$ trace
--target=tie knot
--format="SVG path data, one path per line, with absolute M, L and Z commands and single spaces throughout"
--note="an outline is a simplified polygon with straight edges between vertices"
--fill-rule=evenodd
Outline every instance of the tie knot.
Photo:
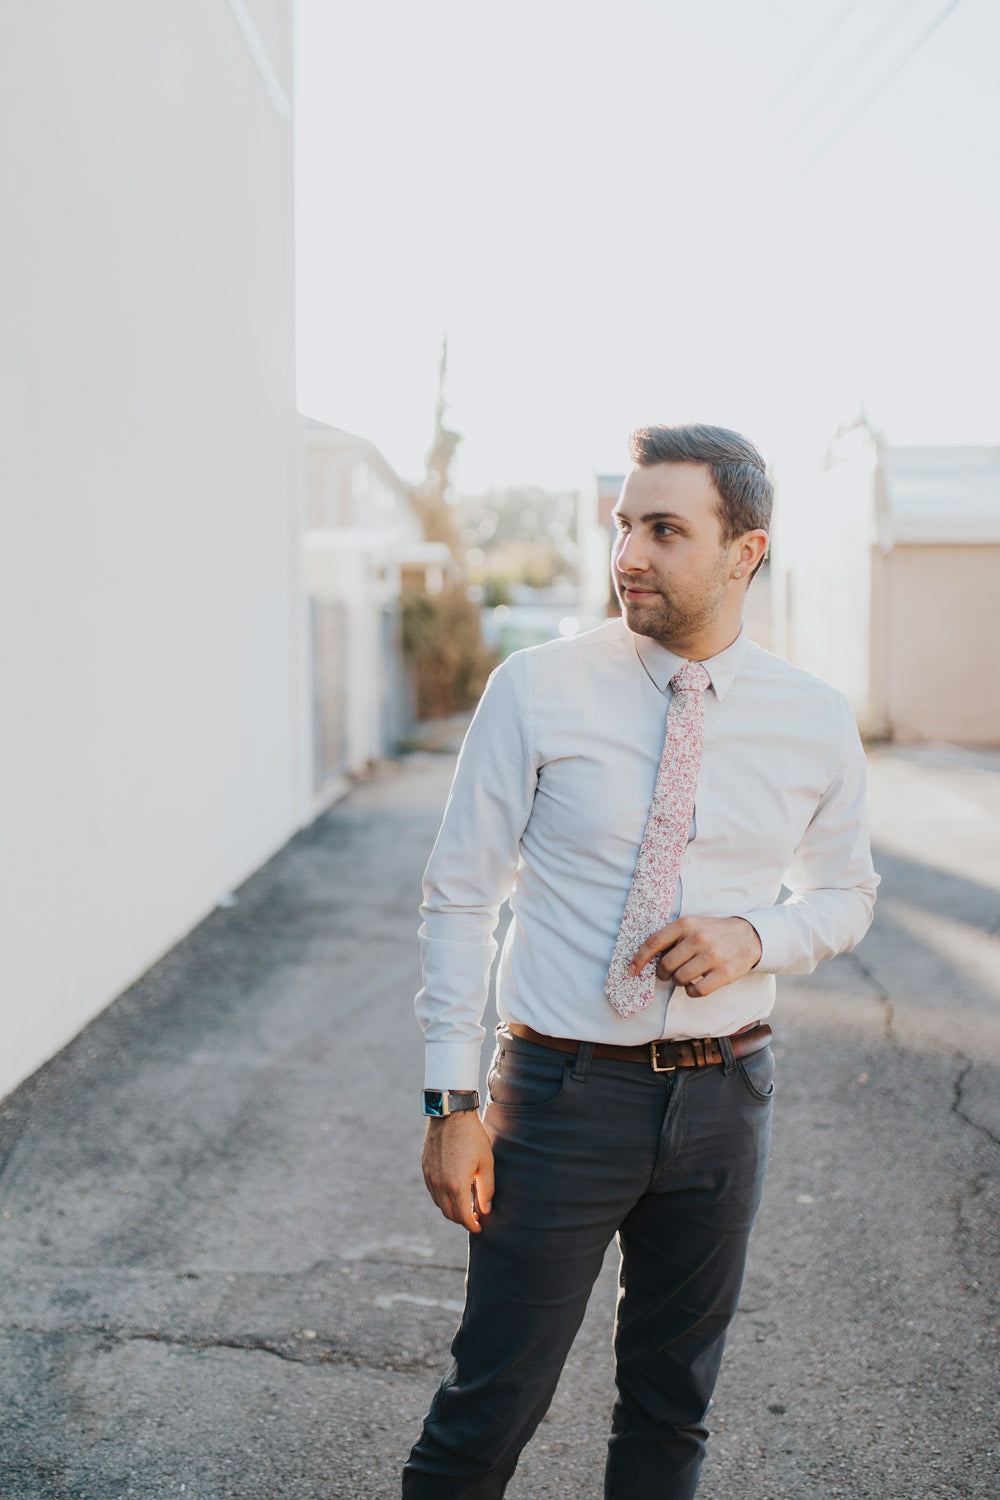
M 695 691 L 704 692 L 710 685 L 711 679 L 706 669 L 700 662 L 688 661 L 670 678 L 670 686 L 675 691 Z

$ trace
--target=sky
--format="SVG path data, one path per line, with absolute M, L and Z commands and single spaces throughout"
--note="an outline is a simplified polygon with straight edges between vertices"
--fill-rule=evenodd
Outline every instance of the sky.
M 418 479 L 431 435 L 439 350 L 448 331 L 447 421 L 462 434 L 455 480 L 464 492 L 525 481 L 558 488 L 623 469 L 626 434 L 641 422 L 711 421 L 738 428 L 755 440 L 779 472 L 816 464 L 837 425 L 864 412 L 890 443 L 999 443 L 1000 92 L 994 86 L 1000 12 L 993 0 L 525 0 L 489 6 L 478 0 L 296 0 L 296 115 L 298 367 L 300 410 L 371 439 L 406 479 Z

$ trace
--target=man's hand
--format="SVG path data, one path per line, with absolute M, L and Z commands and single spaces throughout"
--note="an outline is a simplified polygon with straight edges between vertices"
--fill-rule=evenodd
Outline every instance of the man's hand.
M 691 997 L 704 997 L 749 973 L 760 959 L 762 951 L 760 939 L 752 925 L 743 918 L 681 917 L 651 935 L 636 952 L 627 971 L 635 977 L 659 953 L 656 974 L 660 979 L 671 980 Z
M 428 1120 L 422 1158 L 423 1175 L 430 1195 L 446 1218 L 462 1225 L 473 1234 L 481 1232 L 480 1216 L 490 1212 L 494 1189 L 493 1153 L 488 1135 L 477 1113 L 472 1109 Z

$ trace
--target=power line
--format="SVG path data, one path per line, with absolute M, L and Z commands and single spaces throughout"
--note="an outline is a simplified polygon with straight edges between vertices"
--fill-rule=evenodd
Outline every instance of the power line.
M 835 19 L 823 34 L 804 54 L 776 91 L 768 103 L 751 124 L 747 140 L 752 139 L 790 93 L 800 79 L 832 39 L 843 23 L 857 7 L 861 0 L 849 0 L 848 4 L 839 12 Z
M 951 0 L 876 86 L 860 103 L 854 111 L 811 155 L 790 183 L 781 196 L 795 188 L 829 151 L 843 135 L 906 65 L 919 49 L 957 6 L 961 0 Z
M 788 149 L 802 132 L 803 127 L 819 113 L 830 98 L 838 92 L 842 84 L 861 64 L 891 31 L 895 29 L 920 0 L 903 0 L 902 4 L 892 13 L 878 30 L 838 73 L 824 91 L 808 105 L 784 137 L 771 151 L 758 171 L 763 170 Z

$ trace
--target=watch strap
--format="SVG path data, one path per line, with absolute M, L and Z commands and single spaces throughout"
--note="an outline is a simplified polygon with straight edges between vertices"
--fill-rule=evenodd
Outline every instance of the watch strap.
M 477 1090 L 469 1090 L 457 1091 L 425 1089 L 423 1093 L 423 1113 L 429 1117 L 441 1118 L 453 1113 L 479 1109 L 479 1094 Z

